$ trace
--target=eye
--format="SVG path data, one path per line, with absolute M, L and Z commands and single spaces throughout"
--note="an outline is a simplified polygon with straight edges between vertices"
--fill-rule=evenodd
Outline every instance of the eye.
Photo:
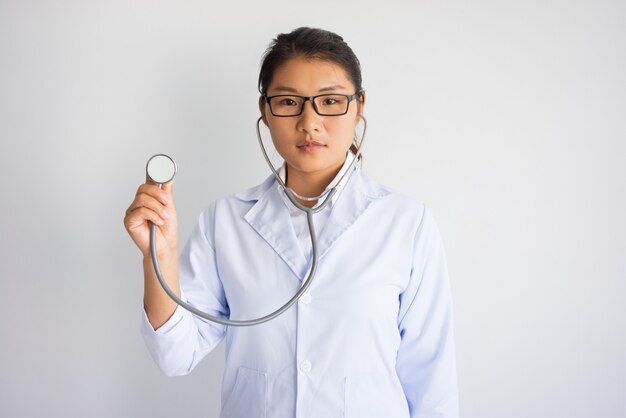
M 335 98 L 333 98 L 328 97 L 324 99 L 323 102 L 324 105 L 332 105 L 338 102 L 337 101 Z
M 288 106 L 294 106 L 297 104 L 295 100 L 291 98 L 281 98 L 278 103 L 279 105 Z

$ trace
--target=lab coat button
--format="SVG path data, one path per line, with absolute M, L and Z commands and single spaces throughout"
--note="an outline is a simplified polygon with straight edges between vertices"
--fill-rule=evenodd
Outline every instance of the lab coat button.
M 300 301 L 304 304 L 306 305 L 310 304 L 311 300 L 312 299 L 310 294 L 309 293 L 305 293 L 300 297 Z
M 308 373 L 311 369 L 312 366 L 310 361 L 306 360 L 300 363 L 300 368 L 303 372 Z

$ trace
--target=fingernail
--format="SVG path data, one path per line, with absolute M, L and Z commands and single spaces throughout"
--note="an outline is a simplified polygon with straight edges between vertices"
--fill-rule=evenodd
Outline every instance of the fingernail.
M 169 212 L 167 210 L 163 210 L 161 216 L 165 219 L 169 218 Z

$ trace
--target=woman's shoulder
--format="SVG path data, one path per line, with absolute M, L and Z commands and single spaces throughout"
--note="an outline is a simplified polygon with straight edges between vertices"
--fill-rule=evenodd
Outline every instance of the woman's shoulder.
M 243 202 L 253 202 L 258 201 L 265 192 L 275 183 L 275 179 L 274 175 L 269 175 L 263 182 L 255 186 L 249 188 L 237 193 L 224 197 L 223 199 L 236 201 Z
M 425 203 L 418 199 L 394 188 L 380 183 L 371 179 L 367 174 L 361 172 L 361 179 L 363 190 L 374 200 L 379 201 L 380 206 L 385 206 L 387 210 L 390 210 L 403 212 L 407 211 L 421 216 L 426 208 Z
M 268 177 L 261 183 L 257 185 L 236 193 L 219 197 L 212 201 L 203 211 L 201 216 L 205 217 L 215 217 L 217 213 L 223 214 L 227 213 L 231 214 L 241 212 L 246 213 L 244 212 L 257 202 L 261 197 L 274 183 L 274 177 L 272 175 Z
M 375 214 L 376 219 L 379 219 L 382 224 L 385 224 L 385 218 L 395 227 L 400 228 L 412 234 L 416 240 L 429 240 L 439 236 L 439 230 L 436 219 L 428 204 L 417 198 L 388 186 L 379 184 L 364 176 L 364 181 L 369 182 L 372 189 L 384 190 L 384 198 L 377 200 L 376 205 L 378 213 Z

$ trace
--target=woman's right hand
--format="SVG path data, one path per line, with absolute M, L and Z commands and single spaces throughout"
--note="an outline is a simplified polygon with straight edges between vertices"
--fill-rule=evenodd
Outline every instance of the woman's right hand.
M 133 201 L 125 213 L 124 222 L 125 227 L 130 236 L 145 257 L 150 257 L 150 226 L 153 222 L 157 227 L 157 251 L 159 256 L 166 255 L 177 257 L 178 249 L 178 226 L 176 210 L 173 197 L 173 182 L 166 183 L 160 188 L 148 178 L 145 184 L 140 185 Z

